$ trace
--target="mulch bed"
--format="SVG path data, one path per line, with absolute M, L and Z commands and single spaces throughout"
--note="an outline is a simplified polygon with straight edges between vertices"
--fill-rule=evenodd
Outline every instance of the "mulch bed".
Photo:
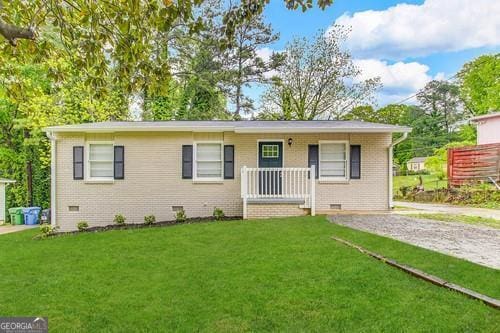
M 164 221 L 156 222 L 151 224 L 139 223 L 109 224 L 111 225 L 89 227 L 83 231 L 76 230 L 72 231 L 58 231 L 47 234 L 39 234 L 33 237 L 33 239 L 39 239 L 69 235 L 94 232 L 101 232 L 113 230 L 120 230 L 137 229 L 150 228 L 167 227 L 176 225 L 200 223 L 215 222 L 231 221 L 240 220 L 243 218 L 240 216 L 232 216 L 226 217 L 217 220 L 213 217 L 205 217 L 189 218 L 182 222 L 177 222 L 176 220 Z

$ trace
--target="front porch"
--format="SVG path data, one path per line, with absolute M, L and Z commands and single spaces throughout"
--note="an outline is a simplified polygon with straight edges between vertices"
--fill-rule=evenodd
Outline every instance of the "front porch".
M 250 218 L 304 215 L 308 213 L 313 216 L 315 215 L 315 166 L 308 168 L 251 168 L 244 166 L 241 169 L 241 195 L 243 202 L 243 215 L 244 219 Z

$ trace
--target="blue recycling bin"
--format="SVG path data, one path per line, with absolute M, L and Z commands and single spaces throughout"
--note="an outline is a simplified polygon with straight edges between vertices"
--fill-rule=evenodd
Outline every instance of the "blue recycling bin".
M 24 223 L 27 225 L 33 225 L 38 224 L 38 217 L 41 210 L 41 208 L 39 207 L 26 207 L 28 208 L 23 208 L 24 219 Z

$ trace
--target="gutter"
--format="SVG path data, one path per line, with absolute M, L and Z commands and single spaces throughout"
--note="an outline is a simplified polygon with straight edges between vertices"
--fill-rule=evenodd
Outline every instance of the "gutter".
M 408 136 L 408 132 L 403 132 L 403 136 L 398 139 L 394 141 L 389 145 L 388 154 L 388 163 L 389 169 L 388 167 L 389 179 L 389 192 L 388 190 L 389 196 L 389 209 L 392 209 L 394 205 L 393 204 L 393 147 L 405 140 Z
M 56 226 L 56 215 L 57 217 L 56 210 L 56 160 L 56 138 L 52 131 L 47 131 L 46 134 L 47 138 L 50 140 L 51 144 L 51 182 L 50 205 L 50 210 L 51 208 L 50 216 L 52 228 Z

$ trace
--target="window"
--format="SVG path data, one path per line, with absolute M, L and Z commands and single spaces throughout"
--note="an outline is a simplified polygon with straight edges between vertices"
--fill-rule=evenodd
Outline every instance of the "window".
M 88 170 L 87 174 L 90 180 L 96 179 L 97 180 L 109 179 L 113 179 L 113 173 L 114 151 L 114 147 L 112 143 L 90 143 L 88 146 Z
M 348 178 L 347 170 L 348 152 L 347 148 L 348 148 L 347 142 L 335 142 L 320 142 L 319 149 L 319 177 L 324 179 L 337 180 L 347 180 Z
M 279 146 L 277 145 L 262 145 L 262 158 L 279 158 Z
M 197 143 L 195 147 L 196 147 L 195 159 L 195 178 L 206 180 L 221 180 L 222 178 L 223 163 L 222 154 L 222 143 Z

